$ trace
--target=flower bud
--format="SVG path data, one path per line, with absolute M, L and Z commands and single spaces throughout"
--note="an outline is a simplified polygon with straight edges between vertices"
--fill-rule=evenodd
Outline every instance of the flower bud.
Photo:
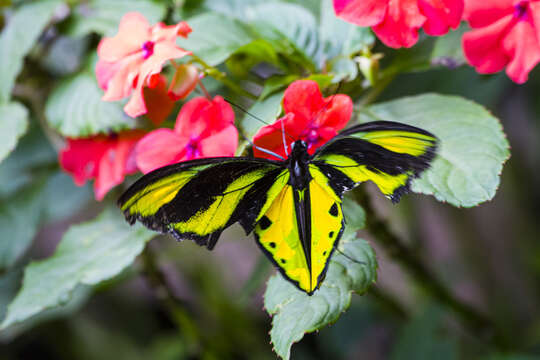
M 199 79 L 198 69 L 194 65 L 188 64 L 182 64 L 178 66 L 170 84 L 168 91 L 168 95 L 172 100 L 176 101 L 185 98 L 195 87 Z
M 366 52 L 361 55 L 354 58 L 354 59 L 358 64 L 360 70 L 363 75 L 369 84 L 369 85 L 373 86 L 378 80 L 379 74 L 379 59 L 382 57 L 381 54 L 373 54 Z

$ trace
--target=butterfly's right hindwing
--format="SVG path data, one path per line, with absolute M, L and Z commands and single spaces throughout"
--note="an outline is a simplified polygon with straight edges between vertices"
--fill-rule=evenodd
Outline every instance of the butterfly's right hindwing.
M 198 160 L 176 164 L 159 169 L 144 176 L 131 187 L 119 200 L 119 205 L 130 223 L 138 220 L 151 229 L 172 234 L 178 239 L 190 239 L 210 248 L 214 246 L 220 233 L 227 227 L 238 221 L 245 227 L 253 227 L 258 213 L 264 206 L 265 199 L 261 195 L 267 194 L 264 189 L 270 187 L 284 170 L 280 164 L 271 161 L 240 158 L 215 158 Z

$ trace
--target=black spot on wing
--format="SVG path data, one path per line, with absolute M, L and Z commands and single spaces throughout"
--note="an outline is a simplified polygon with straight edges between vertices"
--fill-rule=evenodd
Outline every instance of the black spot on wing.
M 338 208 L 337 203 L 334 203 L 329 210 L 329 214 L 333 216 L 333 217 L 337 217 L 339 213 L 338 210 Z
M 260 220 L 258 224 L 261 230 L 264 230 L 268 228 L 272 223 L 268 217 L 267 216 L 263 216 Z

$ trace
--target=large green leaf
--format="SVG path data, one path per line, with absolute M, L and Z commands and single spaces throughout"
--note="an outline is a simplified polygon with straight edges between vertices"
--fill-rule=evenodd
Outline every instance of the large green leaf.
M 248 21 L 256 28 L 259 35 L 268 40 L 279 42 L 284 38 L 288 40 L 305 55 L 306 59 L 318 66 L 320 65 L 322 50 L 321 44 L 319 40 L 319 31 L 316 19 L 311 12 L 299 5 L 279 2 L 271 2 L 257 5 L 250 7 L 246 20 Z
M 211 65 L 217 65 L 223 62 L 238 49 L 255 39 L 244 24 L 240 21 L 224 15 L 216 13 L 206 13 L 189 19 L 189 24 L 193 30 L 189 35 L 187 39 L 181 38 L 177 40 L 178 45 L 187 50 L 191 51 L 207 63 Z
M 98 86 L 95 77 L 92 73 L 84 72 L 75 76 L 62 80 L 58 86 L 54 89 L 46 104 L 46 114 L 48 123 L 60 133 L 67 137 L 83 137 L 101 133 L 106 133 L 135 127 L 135 120 L 124 114 L 120 104 L 116 102 L 108 102 L 100 100 L 104 92 Z
M 509 145 L 499 121 L 481 106 L 459 97 L 427 94 L 412 97 L 408 97 L 360 109 L 361 121 L 385 120 L 401 122 L 422 128 L 435 134 L 440 140 L 438 154 L 431 168 L 413 182 L 412 188 L 415 192 L 434 195 L 439 201 L 445 201 L 457 206 L 471 207 L 493 198 L 498 187 L 503 164 L 509 158 Z
M 42 194 L 44 187 L 44 181 L 31 187 L 22 189 L 8 198 L 1 198 L 0 203 L 0 271 L 12 266 L 29 247 L 38 229 L 43 209 L 42 204 Z
M 364 48 L 371 48 L 375 42 L 375 38 L 369 27 L 360 27 L 342 20 L 338 18 L 335 14 L 331 0 L 321 0 L 321 7 L 320 32 L 322 41 L 324 48 L 324 55 L 327 60 L 339 55 L 349 56 L 360 51 Z
M 132 263 L 134 259 L 143 249 L 147 242 L 154 234 L 140 226 L 130 227 L 125 221 L 120 211 L 116 209 L 107 209 L 95 220 L 75 226 L 68 230 L 57 248 L 53 256 L 44 260 L 31 263 L 25 270 L 22 288 L 9 306 L 7 315 L 2 323 L 0 328 L 5 328 L 15 323 L 20 322 L 49 308 L 53 308 L 67 301 L 78 284 L 94 285 L 113 277 Z
M 90 32 L 95 32 L 107 36 L 113 36 L 118 30 L 118 26 L 121 19 L 124 14 L 130 12 L 138 12 L 144 15 L 151 25 L 157 23 L 165 16 L 167 8 L 165 2 L 146 0 L 92 0 L 83 2 L 75 8 L 71 26 L 69 31 L 71 35 L 78 36 L 84 35 Z
M 19 138 L 26 132 L 28 125 L 28 121 L 27 119 L 28 113 L 27 109 L 18 103 L 12 102 L 5 104 L 0 104 L 0 163 L 14 149 Z
M 374 252 L 367 242 L 363 240 L 356 239 L 356 231 L 358 226 L 363 226 L 364 218 L 364 212 L 357 204 L 349 203 L 345 209 L 348 221 L 347 227 L 340 242 L 339 248 L 347 257 L 338 252 L 334 253 L 325 279 L 320 288 L 311 296 L 299 290 L 281 276 L 277 274 L 271 277 L 267 285 L 264 303 L 267 310 L 273 317 L 270 333 L 275 352 L 284 359 L 289 359 L 292 344 L 302 339 L 306 332 L 313 332 L 335 321 L 350 306 L 352 292 L 363 294 L 376 279 L 377 264 Z
M 62 2 L 58 0 L 40 0 L 42 1 L 29 2 L 19 7 L 9 19 L 7 24 L 0 35 L 0 103 L 8 101 L 16 78 L 22 68 L 24 58 L 33 46 L 36 41 L 43 30 L 52 17 L 55 10 Z

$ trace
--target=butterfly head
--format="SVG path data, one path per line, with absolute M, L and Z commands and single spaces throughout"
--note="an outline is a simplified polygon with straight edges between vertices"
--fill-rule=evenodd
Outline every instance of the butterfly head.
M 307 153 L 307 143 L 302 140 L 297 140 L 290 144 L 292 150 L 291 155 L 295 153 L 298 155 L 302 154 L 303 153 Z

